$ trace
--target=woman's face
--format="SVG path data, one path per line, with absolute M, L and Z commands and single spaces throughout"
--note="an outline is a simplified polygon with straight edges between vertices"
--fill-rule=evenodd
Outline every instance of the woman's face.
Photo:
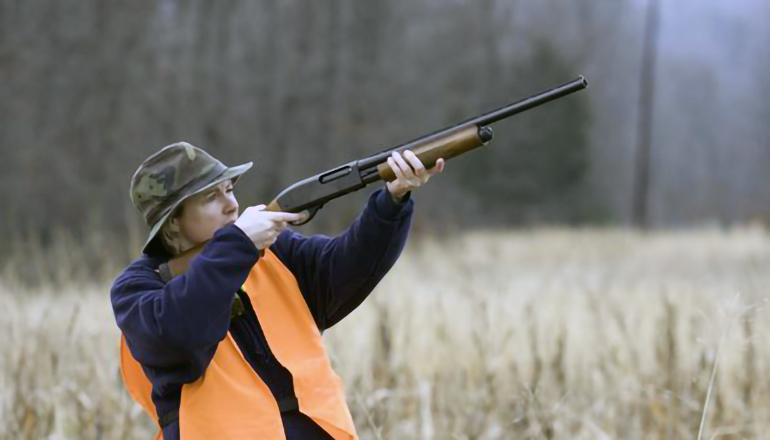
M 236 221 L 239 215 L 239 206 L 233 192 L 232 180 L 227 180 L 203 192 L 192 196 L 183 202 L 184 208 L 181 216 L 177 220 L 180 227 L 182 242 L 186 241 L 184 248 L 191 247 L 211 239 L 217 230 Z

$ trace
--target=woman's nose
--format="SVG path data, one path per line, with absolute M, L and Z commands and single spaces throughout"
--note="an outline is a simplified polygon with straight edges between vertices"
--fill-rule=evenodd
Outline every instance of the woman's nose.
M 234 211 L 238 212 L 237 211 L 239 207 L 239 205 L 237 201 L 234 197 L 231 196 L 227 198 L 227 200 L 226 209 L 228 213 Z

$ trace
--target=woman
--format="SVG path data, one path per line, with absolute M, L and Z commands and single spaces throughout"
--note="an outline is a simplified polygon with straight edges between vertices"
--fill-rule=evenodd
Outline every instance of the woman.
M 320 334 L 341 320 L 361 304 L 397 260 L 405 244 L 413 210 L 410 192 L 444 169 L 444 160 L 428 171 L 411 151 L 387 159 L 398 179 L 372 193 L 362 212 L 344 233 L 332 238 L 322 235 L 304 236 L 288 228 L 288 223 L 302 219 L 301 214 L 265 212 L 264 205 L 247 208 L 241 215 L 232 188 L 252 163 L 229 168 L 198 147 L 182 142 L 167 146 L 144 161 L 131 178 L 131 199 L 152 229 L 141 256 L 124 269 L 111 287 L 111 300 L 121 337 L 121 368 L 128 391 L 160 425 L 159 439 L 241 438 L 246 439 L 357 439 L 340 379 L 332 369 Z M 157 268 L 175 255 L 210 239 L 185 273 L 164 283 Z

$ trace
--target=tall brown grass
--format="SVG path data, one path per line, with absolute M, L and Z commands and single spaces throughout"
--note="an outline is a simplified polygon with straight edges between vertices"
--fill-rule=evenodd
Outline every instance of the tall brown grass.
M 361 439 L 630 439 L 697 438 L 702 428 L 702 439 L 770 438 L 770 345 L 766 343 L 770 324 L 766 304 L 770 282 L 770 240 L 760 228 L 748 227 L 729 231 L 707 229 L 647 234 L 629 231 L 543 229 L 505 233 L 477 232 L 451 238 L 412 237 L 404 255 L 371 297 L 357 311 L 325 334 L 334 365 L 346 384 L 348 399 Z M 118 243 L 100 258 L 106 265 L 93 273 L 77 264 L 78 255 L 90 253 L 83 243 L 71 242 L 47 252 L 36 250 L 34 243 L 18 246 L 20 255 L 33 260 L 45 281 L 34 287 L 24 286 L 17 275 L 25 262 L 11 259 L 4 269 L 0 293 L 0 439 L 117 439 L 150 438 L 155 428 L 125 393 L 119 375 L 117 353 L 118 334 L 108 301 L 109 284 L 129 252 Z M 714 371 L 708 410 L 703 410 Z

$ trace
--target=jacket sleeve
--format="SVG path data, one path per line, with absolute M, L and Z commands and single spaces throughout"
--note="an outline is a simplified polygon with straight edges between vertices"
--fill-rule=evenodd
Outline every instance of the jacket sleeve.
M 191 262 L 188 271 L 165 284 L 155 270 L 162 261 L 145 256 L 133 263 L 120 274 L 111 289 L 111 302 L 118 326 L 125 336 L 132 353 L 138 361 L 148 367 L 161 368 L 192 361 L 201 372 L 207 367 L 216 349 L 217 344 L 225 337 L 229 328 L 231 307 L 235 292 L 241 287 L 259 256 L 257 248 L 245 233 L 235 225 L 229 225 L 216 231 L 213 238 Z
M 277 255 L 295 276 L 316 323 L 321 330 L 332 327 L 362 303 L 393 266 L 404 248 L 407 238 L 414 206 L 410 192 L 402 200 L 400 204 L 393 200 L 385 187 L 371 194 L 363 210 L 352 224 L 341 234 L 333 238 L 322 234 L 307 236 L 291 230 L 284 231 L 272 246 Z

